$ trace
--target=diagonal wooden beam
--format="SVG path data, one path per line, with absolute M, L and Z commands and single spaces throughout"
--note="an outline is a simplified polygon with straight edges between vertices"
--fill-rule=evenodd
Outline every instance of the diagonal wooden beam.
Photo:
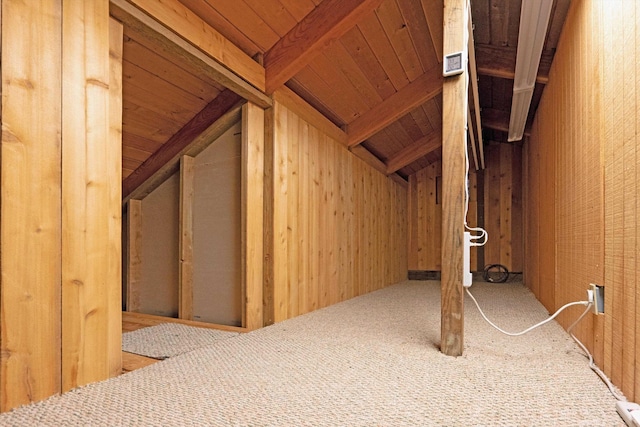
M 123 182 L 123 203 L 132 198 L 141 198 L 148 194 L 168 177 L 177 170 L 177 165 L 182 154 L 196 155 L 189 149 L 195 142 L 199 141 L 198 137 L 206 131 L 227 113 L 235 110 L 239 111 L 242 98 L 230 90 L 226 89 L 215 99 L 206 106 L 199 113 L 174 135 L 157 151 L 144 162 L 130 175 Z M 162 176 L 158 176 L 157 172 L 163 170 Z M 144 188 L 132 193 L 144 184 Z
M 435 131 L 407 146 L 387 161 L 386 166 L 386 170 L 387 176 L 410 164 L 424 156 L 436 150 L 442 146 L 442 135 L 440 131 Z
M 298 24 L 281 39 L 265 54 L 264 61 L 266 77 L 266 93 L 271 94 L 296 74 L 310 62 L 314 56 L 353 27 L 362 17 L 372 12 L 383 0 L 324 0 Z
M 199 72 L 209 76 L 221 84 L 237 93 L 244 98 L 264 107 L 270 106 L 270 99 L 262 93 L 265 83 L 265 72 L 264 68 L 234 45 L 183 5 L 176 0 L 110 0 L 110 15 L 134 30 L 142 36 L 156 43 L 164 49 L 175 54 L 180 61 L 188 64 Z
M 442 92 L 443 77 L 440 64 L 428 71 L 420 77 L 347 125 L 348 147 L 356 146 L 397 120 Z
M 478 74 L 491 77 L 495 77 L 509 79 L 513 80 L 515 72 L 516 49 L 509 47 L 500 47 L 482 44 L 475 44 L 475 54 Z M 538 71 L 536 83 L 548 84 L 550 66 L 553 58 L 553 51 L 543 51 Z

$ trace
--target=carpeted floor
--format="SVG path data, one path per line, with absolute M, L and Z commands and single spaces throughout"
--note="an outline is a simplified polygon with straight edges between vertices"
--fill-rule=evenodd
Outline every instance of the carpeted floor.
M 199 328 L 173 323 L 165 323 L 158 325 L 139 329 L 135 331 L 124 333 L 122 339 L 122 347 L 123 351 L 157 359 L 164 359 L 172 357 L 211 345 L 220 340 L 227 339 L 238 335 L 238 333 L 218 330 Z
M 0 416 L 0 425 L 76 426 L 156 425 L 195 426 L 455 426 L 623 426 L 615 410 L 615 401 L 599 378 L 588 368 L 587 361 L 567 334 L 554 322 L 519 338 L 502 336 L 484 323 L 470 301 L 466 301 L 465 332 L 466 353 L 458 359 L 442 355 L 438 350 L 440 331 L 439 282 L 411 282 L 403 283 L 251 333 L 239 335 L 98 384 L 94 384 Z M 547 317 L 548 313 L 521 284 L 474 284 L 472 291 L 490 317 L 505 328 L 517 331 Z M 580 306 L 570 313 L 579 315 Z

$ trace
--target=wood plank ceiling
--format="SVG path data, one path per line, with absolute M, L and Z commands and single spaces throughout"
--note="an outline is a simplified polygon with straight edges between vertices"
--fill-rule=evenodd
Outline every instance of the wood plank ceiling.
M 443 0 L 162 0 L 174 8 L 187 8 L 249 56 L 263 62 L 267 73 L 267 92 L 271 92 L 283 83 L 347 133 L 349 146 L 361 145 L 384 163 L 388 173 L 396 172 L 404 178 L 440 159 L 442 111 L 441 86 Z M 157 44 L 143 30 L 125 24 L 124 35 L 123 91 L 123 180 L 132 180 L 131 174 L 155 153 L 204 109 L 219 101 L 231 104 L 235 100 L 227 96 L 224 100 L 225 86 L 201 73 L 172 50 Z M 479 78 L 480 101 L 485 141 L 505 142 L 511 102 L 521 0 L 471 0 Z M 530 113 L 532 118 L 541 96 L 570 0 L 556 0 Z M 338 38 L 329 44 L 321 40 L 310 47 L 313 53 L 305 54 L 287 48 L 309 29 L 326 32 L 327 38 Z M 295 73 L 289 78 L 287 65 L 293 66 Z M 131 3 L 144 3 L 153 0 L 136 0 Z

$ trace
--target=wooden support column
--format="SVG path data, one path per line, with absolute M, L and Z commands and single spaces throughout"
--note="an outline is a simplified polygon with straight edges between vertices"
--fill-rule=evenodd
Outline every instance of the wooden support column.
M 256 329 L 263 326 L 263 264 L 264 244 L 263 240 L 264 228 L 263 214 L 264 200 L 264 161 L 265 139 L 265 111 L 257 105 L 249 102 L 242 107 L 242 184 L 241 188 L 242 206 L 242 250 L 243 268 L 242 272 L 243 294 L 243 326 L 250 330 Z
M 189 156 L 182 156 L 180 162 L 179 221 L 179 252 L 180 256 L 179 263 L 179 311 L 178 316 L 180 319 L 193 320 L 193 212 L 194 190 L 194 158 Z
M 47 0 L 26 3 L 20 0 L 2 0 L 1 90 L 2 94 L 2 138 L 0 156 L 0 316 L 0 410 L 4 412 L 21 405 L 40 400 L 61 391 L 61 323 L 61 260 L 60 256 L 61 220 L 61 91 L 61 0 Z
M 63 89 L 62 106 L 63 115 L 62 120 L 62 391 L 118 375 L 121 371 L 121 176 L 121 136 L 119 130 L 121 120 L 117 111 L 111 111 L 113 96 L 116 110 L 121 103 L 121 94 L 111 86 L 119 86 L 119 80 L 110 85 L 112 61 L 121 62 L 122 42 L 122 28 L 120 24 L 110 22 L 108 0 L 81 2 L 74 0 L 62 0 L 62 36 L 65 41 L 62 50 Z M 115 33 L 110 47 L 110 24 Z M 110 60 L 110 49 L 114 57 Z
M 466 70 L 460 75 L 445 78 L 443 85 L 443 139 L 442 232 L 441 322 L 441 350 L 445 355 L 456 356 L 462 355 L 464 344 L 464 317 L 463 266 L 462 260 L 463 256 L 464 209 L 465 197 L 465 167 L 467 95 L 465 79 Z M 468 0 L 444 0 L 444 20 L 443 49 L 444 55 L 464 50 L 467 10 Z
M 127 203 L 126 230 L 127 239 L 126 242 L 126 268 L 125 291 L 126 310 L 130 312 L 135 312 L 140 310 L 140 292 L 139 288 L 142 276 L 142 201 L 137 199 L 130 199 Z

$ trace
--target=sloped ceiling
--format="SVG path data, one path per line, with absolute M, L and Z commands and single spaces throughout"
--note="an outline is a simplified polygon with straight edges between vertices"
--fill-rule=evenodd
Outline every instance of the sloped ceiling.
M 267 94 L 284 84 L 348 134 L 351 148 L 360 145 L 384 163 L 388 173 L 396 172 L 404 178 L 440 159 L 442 111 L 441 104 L 442 18 L 443 0 L 161 0 L 163 4 L 175 11 L 187 11 L 199 19 L 193 25 L 212 28 L 265 67 Z M 141 28 L 125 24 L 123 78 L 123 177 L 125 181 L 145 162 L 153 161 L 154 154 L 198 117 L 200 122 L 215 118 L 237 101 L 222 84 L 187 62 L 173 50 L 157 44 Z M 480 102 L 485 141 L 506 142 L 512 92 L 521 0 L 471 0 L 479 78 Z M 531 120 L 541 96 L 570 0 L 556 0 L 530 114 Z M 145 4 L 156 0 L 128 0 L 143 10 Z

